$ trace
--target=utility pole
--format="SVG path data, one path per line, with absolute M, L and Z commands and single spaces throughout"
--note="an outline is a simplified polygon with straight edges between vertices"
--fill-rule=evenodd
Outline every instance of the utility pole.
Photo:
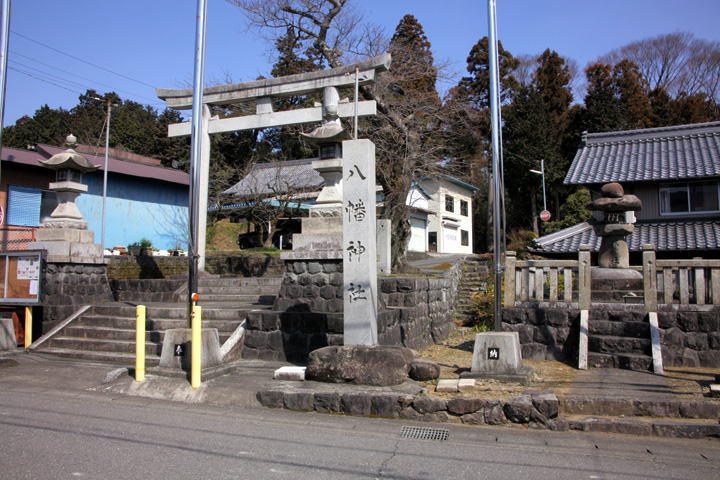
M 107 185 L 108 171 L 109 141 L 111 114 L 112 103 L 109 97 L 107 99 L 107 121 L 104 163 L 103 188 L 102 224 L 101 233 L 101 258 L 104 259 L 105 243 L 106 210 Z

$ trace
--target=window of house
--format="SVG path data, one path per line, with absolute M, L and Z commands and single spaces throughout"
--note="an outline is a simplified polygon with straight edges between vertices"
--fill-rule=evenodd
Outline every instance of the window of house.
M 454 212 L 454 197 L 450 195 L 445 195 L 445 210 L 448 212 Z
M 55 192 L 28 187 L 9 185 L 8 192 L 8 200 L 7 225 L 39 227 L 44 219 L 49 217 L 58 205 L 57 196 Z
M 461 200 L 460 203 L 460 212 L 462 216 L 468 216 L 468 209 L 469 205 L 467 201 Z
M 720 197 L 718 189 L 720 183 L 716 182 L 691 182 L 687 183 L 660 184 L 660 214 L 701 213 L 716 212 L 720 211 Z
M 461 230 L 461 245 L 464 246 L 469 246 L 469 232 L 465 230 Z

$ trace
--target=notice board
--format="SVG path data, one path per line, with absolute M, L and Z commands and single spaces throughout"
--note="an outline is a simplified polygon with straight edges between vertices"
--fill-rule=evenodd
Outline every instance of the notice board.
M 41 290 L 43 267 L 43 251 L 16 251 L 14 252 L 0 252 L 0 303 L 7 304 L 25 304 L 29 305 L 39 303 L 41 296 Z

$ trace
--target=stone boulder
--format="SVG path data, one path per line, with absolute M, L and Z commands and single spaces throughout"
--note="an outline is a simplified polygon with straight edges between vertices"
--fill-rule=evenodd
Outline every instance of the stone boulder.
M 417 381 L 430 381 L 439 378 L 440 374 L 440 366 L 437 362 L 427 359 L 415 359 L 410 363 L 409 374 L 410 378 Z
M 306 375 L 306 380 L 311 380 L 330 383 L 347 383 L 359 385 L 386 386 L 402 384 L 407 378 L 410 363 L 414 360 L 414 353 L 409 349 L 397 346 L 357 346 L 329 346 L 313 351 L 309 354 Z

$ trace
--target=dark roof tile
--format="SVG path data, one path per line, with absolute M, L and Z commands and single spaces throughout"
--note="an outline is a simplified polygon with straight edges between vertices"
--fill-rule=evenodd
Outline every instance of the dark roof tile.
M 666 180 L 720 176 L 720 122 L 627 131 L 590 134 L 583 135 L 583 144 L 578 150 L 564 182 L 568 184 L 585 184 Z

